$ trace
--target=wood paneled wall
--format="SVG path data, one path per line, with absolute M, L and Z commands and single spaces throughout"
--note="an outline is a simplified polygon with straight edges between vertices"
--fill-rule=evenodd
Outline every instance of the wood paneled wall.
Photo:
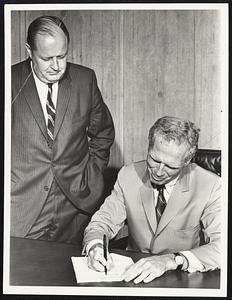
M 120 167 L 125 163 L 145 158 L 147 147 L 147 135 L 150 127 L 156 119 L 164 115 L 170 115 L 188 118 L 196 123 L 201 129 L 199 147 L 221 149 L 221 114 L 220 83 L 219 79 L 220 71 L 219 43 L 220 33 L 220 20 L 218 11 L 214 10 L 121 10 L 88 10 L 56 11 L 12 11 L 12 64 L 21 61 L 27 57 L 24 45 L 28 25 L 35 18 L 44 14 L 57 15 L 63 19 L 70 33 L 71 38 L 69 56 L 69 61 L 82 64 L 94 69 L 97 75 L 99 85 L 105 101 L 110 109 L 114 119 L 116 131 L 116 139 L 111 152 L 110 165 Z

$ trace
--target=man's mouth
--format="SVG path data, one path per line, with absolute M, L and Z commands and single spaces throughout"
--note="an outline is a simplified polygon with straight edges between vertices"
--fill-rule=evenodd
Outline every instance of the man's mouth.
M 47 74 L 51 76 L 54 76 L 59 74 L 60 72 L 61 74 L 61 70 L 57 70 L 59 71 L 48 72 Z
M 55 73 L 48 73 L 48 75 L 53 76 L 55 76 L 59 74 L 61 72 L 57 72 Z
M 153 176 L 152 174 L 151 176 L 151 180 L 153 180 L 157 182 L 161 182 L 162 181 L 166 179 L 163 177 L 158 177 L 158 178 Z

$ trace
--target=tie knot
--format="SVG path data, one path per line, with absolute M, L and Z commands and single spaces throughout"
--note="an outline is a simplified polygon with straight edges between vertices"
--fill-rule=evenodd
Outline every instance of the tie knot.
M 48 85 L 48 88 L 51 92 L 52 90 L 52 85 L 54 84 L 51 83 L 46 84 Z
M 158 190 L 156 191 L 163 191 L 165 189 L 165 185 L 153 185 L 154 188 Z
M 154 190 L 155 188 L 157 191 L 161 191 L 165 189 L 165 184 L 156 184 L 152 182 L 151 183 L 151 184 Z

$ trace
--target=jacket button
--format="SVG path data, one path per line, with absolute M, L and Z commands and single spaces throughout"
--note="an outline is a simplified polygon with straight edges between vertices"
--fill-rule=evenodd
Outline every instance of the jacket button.
M 49 187 L 48 186 L 44 186 L 44 190 L 47 191 L 49 190 Z

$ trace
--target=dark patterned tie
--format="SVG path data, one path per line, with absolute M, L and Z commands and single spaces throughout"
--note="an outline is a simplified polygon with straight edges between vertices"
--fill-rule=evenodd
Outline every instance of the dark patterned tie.
M 158 224 L 163 213 L 167 203 L 166 204 L 166 200 L 165 200 L 163 192 L 165 187 L 164 185 L 159 185 L 161 186 L 156 186 L 156 187 L 158 191 L 157 203 L 156 208 L 157 224 Z
M 56 113 L 54 105 L 52 101 L 52 85 L 50 82 L 48 85 L 48 90 L 46 106 L 48 116 L 48 120 L 47 127 L 49 137 L 53 140 L 54 129 L 55 119 L 55 115 Z

